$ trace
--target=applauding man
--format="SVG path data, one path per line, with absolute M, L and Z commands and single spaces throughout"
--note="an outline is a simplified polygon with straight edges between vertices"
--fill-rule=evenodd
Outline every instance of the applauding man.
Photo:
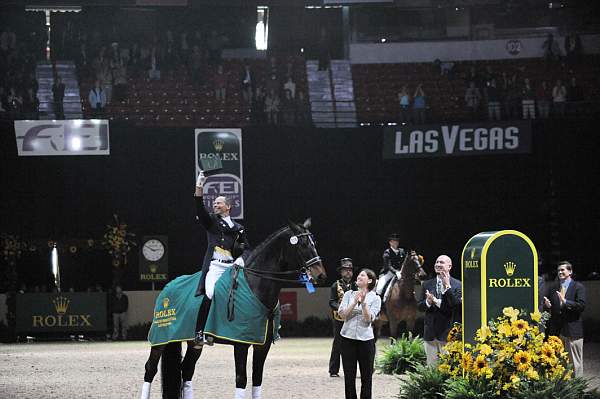
M 437 259 L 434 267 L 436 273 L 436 277 L 430 280 L 425 281 L 422 286 L 423 291 L 418 306 L 421 311 L 425 312 L 424 332 L 425 350 L 427 358 L 427 366 L 437 362 L 439 354 L 447 341 L 447 335 L 454 322 L 460 321 L 462 297 L 462 287 L 460 281 L 450 276 L 450 272 L 452 265 L 451 259 L 445 255 L 440 255 Z
M 573 364 L 575 377 L 583 377 L 583 324 L 581 315 L 585 307 L 586 291 L 584 285 L 572 279 L 573 267 L 571 263 L 567 261 L 560 261 L 557 267 L 558 279 L 558 283 L 550 287 L 548 291 L 549 297 L 544 297 L 544 308 L 550 311 L 551 315 L 546 332 L 549 335 L 553 335 L 560 336 L 569 355 Z

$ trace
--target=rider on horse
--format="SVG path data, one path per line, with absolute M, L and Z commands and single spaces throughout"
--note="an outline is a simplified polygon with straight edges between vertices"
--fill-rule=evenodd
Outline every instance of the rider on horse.
M 385 290 L 396 273 L 400 271 L 402 264 L 406 256 L 406 253 L 404 249 L 399 247 L 399 233 L 393 233 L 388 237 L 389 243 L 389 247 L 383 253 L 383 263 L 376 289 L 377 294 L 383 297 L 385 293 Z
M 245 261 L 250 254 L 250 248 L 243 226 L 232 220 L 230 216 L 231 204 L 225 196 L 218 196 L 213 203 L 214 214 L 210 214 L 206 211 L 203 201 L 203 186 L 206 178 L 201 170 L 196 183 L 195 197 L 198 222 L 206 229 L 208 245 L 202 267 L 202 276 L 195 296 L 205 295 L 198 316 L 195 341 L 196 347 L 200 347 L 206 343 L 212 345 L 211 337 L 204 337 L 204 331 L 214 292 L 215 284 L 222 274 L 234 264 L 243 267 Z

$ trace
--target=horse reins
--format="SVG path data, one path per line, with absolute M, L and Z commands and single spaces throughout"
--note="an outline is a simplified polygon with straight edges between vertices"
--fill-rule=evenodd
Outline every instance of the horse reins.
M 321 258 L 318 255 L 308 260 L 304 261 L 298 249 L 296 254 L 300 261 L 300 263 L 305 265 L 299 269 L 288 271 L 267 271 L 244 267 L 234 264 L 234 268 L 232 280 L 232 285 L 229 291 L 227 307 L 228 311 L 228 320 L 231 321 L 235 318 L 235 299 L 234 292 L 237 287 L 237 277 L 240 270 L 241 270 L 250 275 L 263 279 L 280 282 L 287 283 L 304 285 L 305 281 L 294 279 L 290 279 L 275 277 L 272 276 L 281 276 L 292 275 L 296 276 L 306 274 L 314 264 L 321 262 Z M 307 236 L 310 244 L 314 249 L 315 244 L 311 233 L 301 233 L 290 238 L 290 245 L 295 246 L 298 242 L 298 237 Z M 295 238 L 296 242 L 292 242 L 292 238 Z

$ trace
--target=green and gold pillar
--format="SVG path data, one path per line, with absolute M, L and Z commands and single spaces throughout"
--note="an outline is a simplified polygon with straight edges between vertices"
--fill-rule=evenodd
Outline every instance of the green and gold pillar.
M 516 309 L 524 309 L 532 312 L 537 309 L 538 297 L 538 267 L 537 252 L 533 243 L 525 234 L 514 230 L 501 230 L 503 231 L 484 232 L 477 234 L 468 241 L 463 251 L 461 261 L 462 285 L 462 302 L 463 342 L 473 342 L 476 330 L 501 314 L 503 308 L 511 306 Z

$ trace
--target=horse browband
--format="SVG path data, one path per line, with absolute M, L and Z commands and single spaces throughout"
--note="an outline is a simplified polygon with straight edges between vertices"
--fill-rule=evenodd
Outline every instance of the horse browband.
M 317 263 L 321 262 L 321 257 L 319 256 L 314 257 L 306 261 L 303 260 L 299 252 L 297 250 L 297 254 L 301 261 L 305 266 L 299 269 L 294 270 L 290 271 L 266 271 L 250 268 L 242 268 L 244 271 L 257 277 L 279 282 L 292 283 L 303 285 L 305 283 L 296 279 L 286 279 L 282 278 L 272 277 L 269 275 L 278 275 L 282 276 L 289 275 L 296 275 L 301 274 L 306 272 L 306 269 Z M 307 236 L 313 247 L 315 245 L 311 233 L 302 233 L 295 235 L 296 237 Z

